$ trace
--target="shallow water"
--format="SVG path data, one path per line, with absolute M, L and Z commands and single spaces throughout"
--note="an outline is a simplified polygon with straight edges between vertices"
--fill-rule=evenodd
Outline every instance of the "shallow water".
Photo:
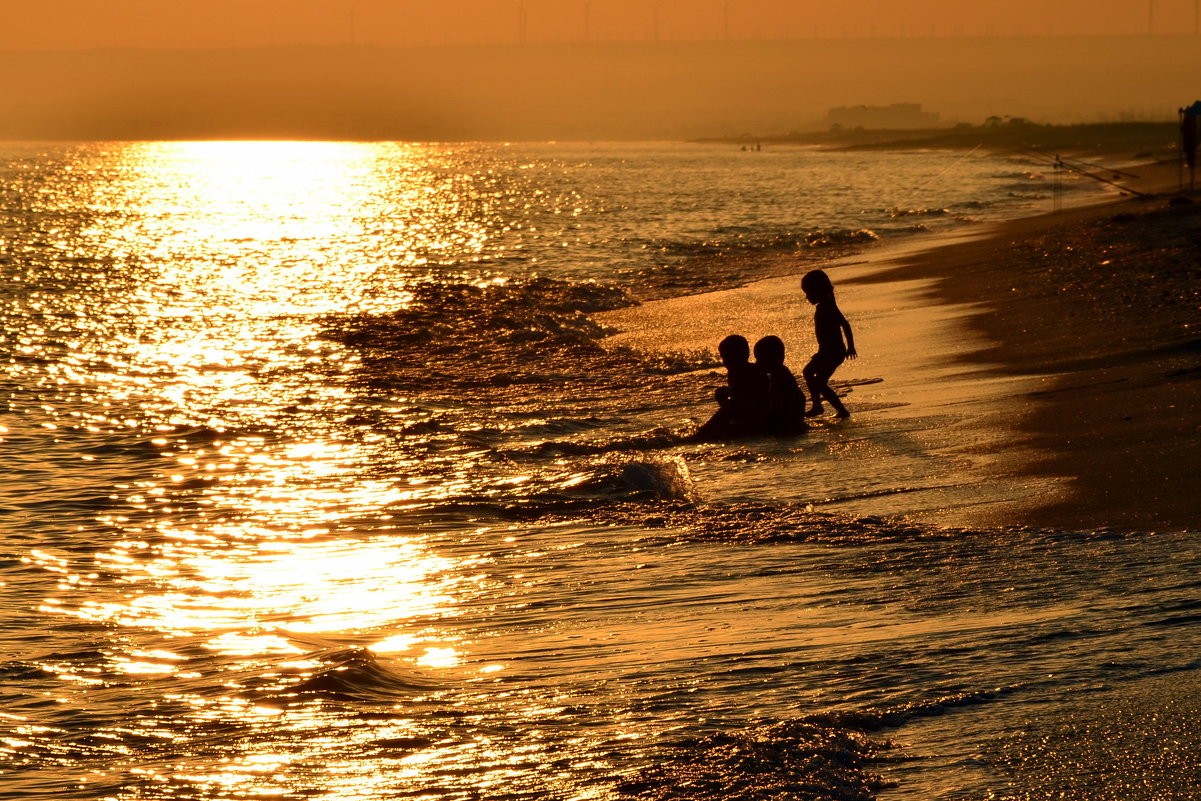
M 956 154 L 819 154 L 795 149 L 748 154 L 690 145 L 456 147 L 276 143 L 9 145 L 3 151 L 3 327 L 0 618 L 5 686 L 0 695 L 0 796 L 16 798 L 591 798 L 650 797 L 987 798 L 1181 798 L 1197 782 L 1194 736 L 1179 712 L 1196 701 L 1198 554 L 1194 533 L 1065 532 L 939 525 L 922 513 L 982 497 L 926 435 L 937 423 L 893 408 L 870 374 L 861 375 L 862 421 L 819 427 L 803 440 L 700 447 L 680 440 L 708 406 L 713 353 L 615 346 L 598 318 L 637 301 L 729 286 L 875 240 L 910 236 L 915 217 L 932 229 L 1021 212 L 1052 186 L 1031 164 Z

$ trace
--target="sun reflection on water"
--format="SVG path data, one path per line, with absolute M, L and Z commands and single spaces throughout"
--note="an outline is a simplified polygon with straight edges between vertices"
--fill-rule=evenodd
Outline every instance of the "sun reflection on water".
M 307 631 L 362 631 L 450 613 L 455 599 L 439 576 L 453 564 L 424 552 L 420 544 L 406 543 L 399 537 L 373 540 L 320 542 L 275 539 L 247 545 L 228 544 L 224 550 L 173 543 L 161 545 L 151 558 L 129 559 L 99 553 L 99 561 L 138 590 L 121 601 L 83 601 L 78 613 L 87 619 L 151 628 L 180 635 L 214 633 L 213 643 L 232 629 L 240 640 L 249 633 L 284 627 Z M 273 640 L 255 635 L 258 648 Z
M 419 768 L 389 775 L 422 741 L 395 711 L 361 719 L 329 707 L 329 699 L 361 695 L 384 708 L 434 692 L 441 682 L 461 682 L 504 667 L 473 663 L 472 643 L 449 624 L 482 588 L 470 555 L 447 556 L 431 547 L 428 535 L 390 521 L 391 509 L 470 490 L 463 481 L 431 481 L 425 453 L 398 457 L 387 437 L 345 423 L 364 402 L 341 378 L 356 358 L 322 336 L 322 314 L 395 309 L 411 301 L 410 283 L 460 263 L 474 263 L 495 244 L 489 206 L 496 198 L 475 188 L 481 178 L 446 166 L 461 156 L 438 147 L 344 143 L 194 142 L 111 145 L 95 178 L 76 187 L 79 227 L 55 235 L 61 253 L 117 266 L 66 277 L 56 290 L 77 297 L 61 360 L 47 360 L 50 381 L 82 386 L 91 406 L 43 409 L 55 422 L 106 440 L 99 450 L 79 456 L 104 468 L 117 452 L 137 468 L 114 482 L 94 513 L 90 555 L 44 547 L 27 552 L 26 563 L 57 576 L 57 591 L 41 600 L 44 613 L 105 635 L 93 658 L 53 654 L 37 660 L 71 715 L 90 717 L 109 767 L 97 774 L 98 786 L 140 786 L 148 797 L 196 792 L 227 798 L 321 790 L 325 798 L 375 798 L 384 787 L 401 788 Z M 461 745 L 432 748 L 424 746 L 443 769 L 467 758 Z
M 45 617 L 84 642 L 78 650 L 35 655 L 30 661 L 54 704 L 27 722 L 27 733 L 57 756 L 76 747 L 95 768 L 96 798 L 249 797 L 316 793 L 329 799 L 378 798 L 428 788 L 462 795 L 504 793 L 513 781 L 535 782 L 564 705 L 550 693 L 502 688 L 522 673 L 511 652 L 488 648 L 503 613 L 493 551 L 471 544 L 495 535 L 464 516 L 414 524 L 413 508 L 469 508 L 480 497 L 540 481 L 541 474 L 498 459 L 481 422 L 456 398 L 382 397 L 363 386 L 362 357 L 324 334 L 332 316 L 402 309 L 414 299 L 417 281 L 499 287 L 526 267 L 514 254 L 520 225 L 504 215 L 531 202 L 519 193 L 521 179 L 472 166 L 470 148 L 386 144 L 205 142 L 103 145 L 102 169 L 73 188 L 71 224 L 47 236 L 56 252 L 80 260 L 78 271 L 48 261 L 49 289 L 30 304 L 39 316 L 64 308 L 62 331 L 38 330 L 55 352 L 29 345 L 27 373 L 48 390 L 37 414 L 73 463 L 87 465 L 70 548 L 40 547 L 25 552 L 24 564 L 53 578 L 38 600 Z M 95 737 L 84 745 L 72 732 L 79 726 Z
M 100 221 L 94 233 L 101 247 L 164 265 L 161 286 L 204 291 L 213 301 L 211 311 L 254 310 L 258 315 L 359 308 L 378 300 L 393 304 L 405 296 L 396 289 L 432 261 L 477 259 L 492 246 L 494 222 L 474 207 L 485 198 L 446 170 L 448 160 L 460 158 L 446 149 L 423 145 L 320 142 L 238 142 L 147 143 L 127 146 L 121 179 L 135 184 L 140 211 L 130 225 L 114 228 Z M 164 313 L 186 316 L 196 312 L 185 296 L 175 303 L 172 296 L 161 298 Z

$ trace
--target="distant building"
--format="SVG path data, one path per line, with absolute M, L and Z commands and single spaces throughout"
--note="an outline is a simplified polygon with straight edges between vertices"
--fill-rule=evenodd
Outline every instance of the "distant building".
M 827 121 L 830 127 L 876 129 L 908 129 L 936 127 L 939 123 L 939 114 L 932 112 L 923 111 L 921 105 L 916 103 L 896 103 L 886 106 L 843 106 L 830 109 L 827 115 Z

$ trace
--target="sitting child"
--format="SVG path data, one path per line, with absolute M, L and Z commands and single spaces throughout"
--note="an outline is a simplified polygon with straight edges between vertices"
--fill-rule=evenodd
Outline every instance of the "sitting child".
M 741 335 L 731 335 L 721 341 L 718 350 L 727 371 L 727 386 L 718 388 L 715 395 L 720 408 L 690 439 L 712 441 L 759 435 L 765 433 L 768 413 L 769 378 L 761 366 L 751 362 L 749 342 Z
M 768 375 L 770 383 L 768 398 L 767 432 L 779 436 L 794 436 L 807 430 L 809 425 L 805 422 L 806 398 L 790 369 L 784 364 L 785 348 L 781 338 L 774 336 L 765 336 L 754 345 L 755 363 L 761 366 Z

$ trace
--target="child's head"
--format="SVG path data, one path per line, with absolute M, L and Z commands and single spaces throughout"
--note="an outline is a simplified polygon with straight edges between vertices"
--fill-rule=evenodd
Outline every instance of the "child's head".
M 815 304 L 822 300 L 833 297 L 834 289 L 831 280 L 825 272 L 819 269 L 809 271 L 803 276 L 801 282 L 801 287 L 808 301 Z
M 747 339 L 740 335 L 730 335 L 720 342 L 718 348 L 723 364 L 727 366 L 749 362 L 750 352 L 750 347 Z
M 781 339 L 773 334 L 762 338 L 754 344 L 754 353 L 756 362 L 765 366 L 778 366 L 783 364 L 785 356 L 785 348 Z

